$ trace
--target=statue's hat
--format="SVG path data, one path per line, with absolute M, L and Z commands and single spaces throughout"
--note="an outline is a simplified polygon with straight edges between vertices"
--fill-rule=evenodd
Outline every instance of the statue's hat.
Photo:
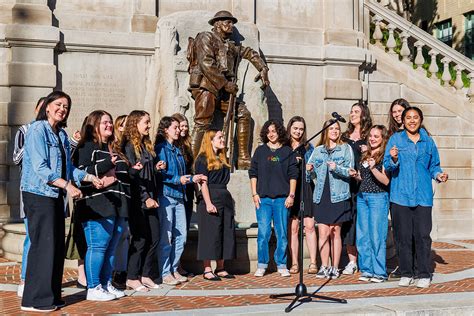
M 229 11 L 223 10 L 217 12 L 212 19 L 211 19 L 207 22 L 211 25 L 214 25 L 215 22 L 221 20 L 231 20 L 234 24 L 238 22 L 238 21 Z

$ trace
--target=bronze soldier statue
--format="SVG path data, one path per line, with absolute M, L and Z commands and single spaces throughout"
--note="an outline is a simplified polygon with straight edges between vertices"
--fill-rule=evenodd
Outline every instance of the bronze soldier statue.
M 261 78 L 263 83 L 262 89 L 270 84 L 268 77 L 268 68 L 266 64 L 256 51 L 250 48 L 237 45 L 230 38 L 233 32 L 234 25 L 238 21 L 229 11 L 219 11 L 208 23 L 213 26 L 211 32 L 199 32 L 195 39 L 190 38 L 188 49 L 190 83 L 189 89 L 195 102 L 195 108 L 194 127 L 192 135 L 192 144 L 194 156 L 198 154 L 204 132 L 210 127 L 215 111 L 219 110 L 226 113 L 229 107 L 229 101 L 231 94 L 236 95 L 239 87 L 235 84 L 239 61 L 244 58 L 250 61 L 259 72 L 257 78 Z M 247 170 L 250 166 L 250 156 L 248 150 L 250 135 L 250 113 L 242 101 L 238 106 L 236 113 L 230 113 L 237 116 L 237 129 L 238 155 L 237 168 Z

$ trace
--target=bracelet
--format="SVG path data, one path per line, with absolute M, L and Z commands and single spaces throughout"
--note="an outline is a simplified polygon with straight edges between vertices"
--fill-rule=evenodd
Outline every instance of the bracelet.
M 295 198 L 295 194 L 289 194 L 289 196 L 287 196 L 293 199 Z
M 259 195 L 257 194 L 259 193 L 254 193 L 256 194 L 252 194 L 252 197 Z
M 63 186 L 63 190 L 66 190 L 69 184 L 69 181 L 66 181 L 66 184 Z

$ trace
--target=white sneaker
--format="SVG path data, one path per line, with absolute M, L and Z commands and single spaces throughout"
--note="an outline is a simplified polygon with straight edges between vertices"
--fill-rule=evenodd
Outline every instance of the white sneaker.
M 286 268 L 280 268 L 282 269 L 278 269 L 278 271 L 282 277 L 290 277 L 291 275 L 288 269 Z
M 264 268 L 257 268 L 257 269 L 254 274 L 255 277 L 263 277 L 266 271 L 266 269 Z
M 114 294 L 110 293 L 104 289 L 103 289 L 101 284 L 100 284 L 94 288 L 91 288 L 87 290 L 87 295 L 86 299 L 92 301 L 110 301 L 116 299 L 116 297 Z
M 401 277 L 399 282 L 398 285 L 403 287 L 407 287 L 411 285 L 414 281 L 413 278 L 405 277 Z
M 17 290 L 17 296 L 21 298 L 23 296 L 24 288 L 25 284 L 19 284 Z
M 350 275 L 354 274 L 357 270 L 357 264 L 354 262 L 349 262 L 346 266 L 342 272 L 342 274 L 346 275 Z
M 430 282 L 431 283 L 429 278 L 421 278 L 417 280 L 416 286 L 419 288 L 428 288 L 430 286 Z
M 111 282 L 109 281 L 107 284 L 107 292 L 109 292 L 111 294 L 115 295 L 116 298 L 121 298 L 125 296 L 125 295 L 124 291 L 119 290 L 113 286 Z

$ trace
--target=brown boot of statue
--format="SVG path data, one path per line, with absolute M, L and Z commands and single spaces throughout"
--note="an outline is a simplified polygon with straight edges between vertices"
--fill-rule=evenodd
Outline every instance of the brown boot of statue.
M 200 148 L 202 140 L 204 134 L 207 129 L 205 126 L 201 126 L 195 125 L 192 134 L 192 143 L 191 145 L 194 158 L 196 158 L 199 153 Z
M 250 169 L 251 162 L 251 158 L 248 150 L 250 138 L 250 121 L 251 115 L 244 103 L 239 104 L 237 116 L 238 119 L 237 124 L 237 131 L 238 153 L 237 168 L 240 170 L 246 170 Z

